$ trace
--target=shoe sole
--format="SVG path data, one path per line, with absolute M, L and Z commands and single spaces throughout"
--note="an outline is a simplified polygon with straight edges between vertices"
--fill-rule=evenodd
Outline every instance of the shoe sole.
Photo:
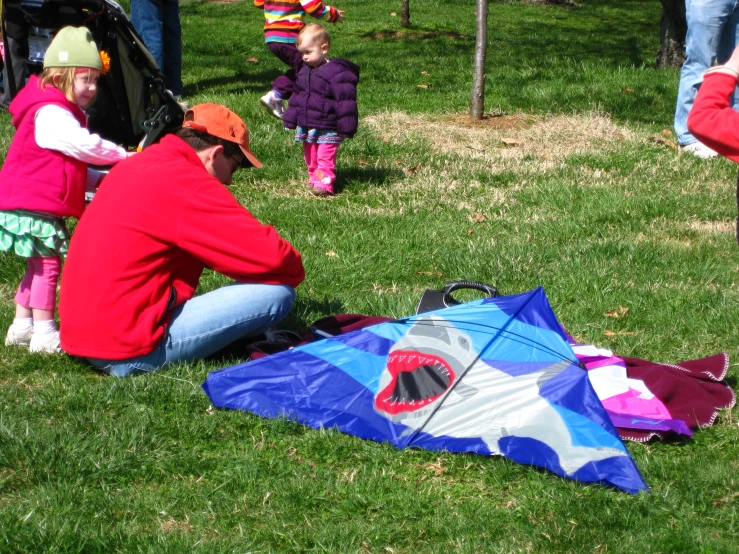
M 5 342 L 5 346 L 17 346 L 26 348 L 30 348 L 30 342 L 26 342 L 12 341 L 6 340 Z
M 29 346 L 29 352 L 32 353 L 53 354 L 57 354 L 62 352 L 61 348 L 59 347 L 56 349 L 52 350 L 48 350 L 44 348 L 30 348 Z
M 265 107 L 269 114 L 276 118 L 281 120 L 283 119 L 282 115 L 279 115 L 269 104 L 269 103 L 260 98 L 259 100 L 261 104 Z

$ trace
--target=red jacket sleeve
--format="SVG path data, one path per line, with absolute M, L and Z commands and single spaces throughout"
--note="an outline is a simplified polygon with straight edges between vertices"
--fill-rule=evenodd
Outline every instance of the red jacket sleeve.
M 177 235 L 178 246 L 188 252 L 210 268 L 240 282 L 290 285 L 294 288 L 304 280 L 305 274 L 300 254 L 290 243 L 280 237 L 273 227 L 262 224 L 243 207 L 222 184 L 208 183 L 196 188 L 184 207 Z
M 737 86 L 737 77 L 719 72 L 713 72 L 705 76 L 693 105 L 688 118 L 688 130 L 704 144 L 733 161 L 739 163 L 739 113 L 730 106 L 731 97 Z

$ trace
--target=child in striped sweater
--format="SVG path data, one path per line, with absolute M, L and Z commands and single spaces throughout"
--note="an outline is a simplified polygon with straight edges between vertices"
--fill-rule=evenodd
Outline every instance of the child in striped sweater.
M 255 6 L 263 9 L 266 21 L 264 27 L 265 41 L 270 51 L 279 59 L 291 68 L 272 82 L 272 90 L 262 97 L 260 101 L 272 116 L 282 119 L 284 111 L 283 100 L 288 100 L 292 92 L 297 72 L 302 64 L 302 55 L 298 50 L 295 44 L 299 33 L 305 26 L 306 13 L 319 20 L 335 23 L 343 22 L 344 16 L 344 11 L 324 4 L 319 0 L 254 0 Z

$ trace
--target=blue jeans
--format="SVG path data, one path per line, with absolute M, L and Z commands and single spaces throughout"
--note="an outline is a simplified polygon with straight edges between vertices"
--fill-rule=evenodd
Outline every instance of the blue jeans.
M 181 96 L 183 89 L 181 77 L 182 55 L 180 15 L 179 0 L 131 0 L 131 22 L 164 75 L 166 88 L 170 90 L 174 96 Z
M 125 360 L 108 360 L 93 358 L 86 359 L 93 366 L 110 375 L 121 377 L 154 371 L 174 363 L 191 361 L 207 357 L 241 338 L 260 334 L 280 321 L 288 314 L 295 297 L 294 288 L 283 285 L 271 285 L 236 283 L 193 298 L 174 309 L 166 333 L 154 351 L 148 354 Z
M 675 131 L 680 145 L 687 145 L 698 141 L 687 129 L 687 119 L 705 72 L 717 59 L 719 63 L 725 63 L 739 41 L 739 0 L 686 0 L 687 35 L 686 40 L 686 60 L 681 70 L 674 124 Z M 737 102 L 736 96 L 733 102 L 736 110 Z

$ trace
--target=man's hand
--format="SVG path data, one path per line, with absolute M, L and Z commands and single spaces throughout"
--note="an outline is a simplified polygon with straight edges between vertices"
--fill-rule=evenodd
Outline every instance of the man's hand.
M 338 16 L 336 20 L 335 19 L 334 24 L 338 23 L 342 23 L 345 17 L 345 11 L 343 10 L 337 10 L 338 14 Z

